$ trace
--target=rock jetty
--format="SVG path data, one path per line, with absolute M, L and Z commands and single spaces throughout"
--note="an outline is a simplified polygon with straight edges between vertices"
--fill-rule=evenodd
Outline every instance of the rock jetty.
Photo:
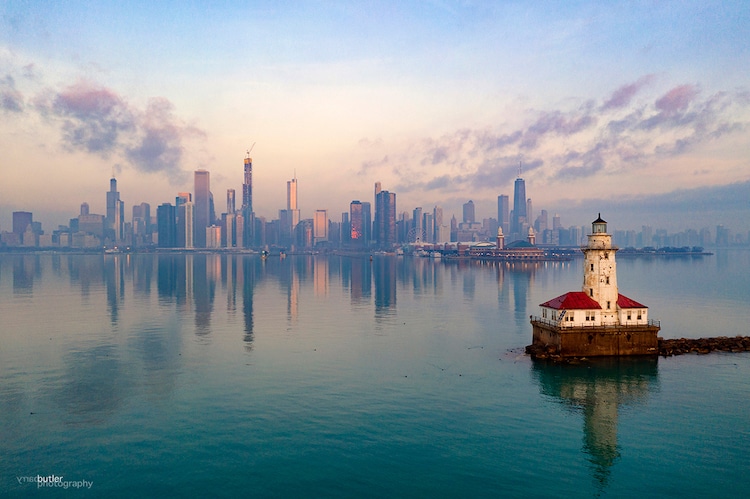
M 714 351 L 731 352 L 735 353 L 740 352 L 750 351 L 750 337 L 746 336 L 738 336 L 732 337 L 720 336 L 722 337 L 690 339 L 683 338 L 675 339 L 668 339 L 658 338 L 658 345 L 659 355 L 665 357 L 690 353 L 707 354 Z

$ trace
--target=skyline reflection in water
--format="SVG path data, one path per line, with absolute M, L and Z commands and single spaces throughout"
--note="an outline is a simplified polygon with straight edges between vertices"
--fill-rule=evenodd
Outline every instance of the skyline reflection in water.
M 74 255 L 56 254 L 0 255 L 0 311 L 3 321 L 0 355 L 0 451 L 7 457 L 0 466 L 6 475 L 42 472 L 77 475 L 87 468 L 103 493 L 144 494 L 135 483 L 116 479 L 123 471 L 156 481 L 160 470 L 169 470 L 178 484 L 191 484 L 189 476 L 210 472 L 203 481 L 170 491 L 211 493 L 210 480 L 232 481 L 226 473 L 237 473 L 239 463 L 253 463 L 238 478 L 236 493 L 251 480 L 261 495 L 283 495 L 342 490 L 344 495 L 411 493 L 419 495 L 481 495 L 490 492 L 517 495 L 628 495 L 638 490 L 638 478 L 664 465 L 660 457 L 672 448 L 674 469 L 698 463 L 714 474 L 698 473 L 704 492 L 712 490 L 747 457 L 747 439 L 725 440 L 717 450 L 714 437 L 697 442 L 663 430 L 687 413 L 696 415 L 692 430 L 746 427 L 748 356 L 733 357 L 728 368 L 722 356 L 688 359 L 589 362 L 575 367 L 533 363 L 521 352 L 532 336 L 528 318 L 542 301 L 581 285 L 580 261 L 516 264 L 387 257 L 290 256 L 286 258 L 197 253 L 191 254 Z M 657 303 L 653 290 L 688 271 L 732 279 L 734 288 L 742 286 L 731 258 L 696 262 L 623 261 L 617 264 L 630 293 L 657 305 L 660 319 L 683 312 L 679 305 L 693 291 Z M 710 410 L 700 403 L 696 388 L 715 397 Z M 556 476 L 566 478 L 538 491 L 531 486 Z M 733 306 L 723 294 L 712 304 L 721 311 Z M 659 474 L 674 491 L 680 488 L 667 471 Z M 0 492 L 24 493 L 3 482 Z M 721 490 L 740 492 L 742 485 Z M 649 286 L 635 286 L 639 278 Z

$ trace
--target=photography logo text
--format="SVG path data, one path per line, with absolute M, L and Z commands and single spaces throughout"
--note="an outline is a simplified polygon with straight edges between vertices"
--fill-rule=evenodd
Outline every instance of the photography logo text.
M 37 485 L 37 488 L 43 488 L 47 487 L 54 488 L 60 488 L 64 489 L 73 488 L 79 489 L 80 488 L 90 489 L 93 485 L 93 481 L 81 480 L 66 480 L 63 476 L 54 475 L 44 476 L 39 475 L 33 476 L 16 477 L 19 484 L 28 483 L 33 483 Z

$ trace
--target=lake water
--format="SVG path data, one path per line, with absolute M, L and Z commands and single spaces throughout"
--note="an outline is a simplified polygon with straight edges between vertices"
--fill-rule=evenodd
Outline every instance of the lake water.
M 538 304 L 582 285 L 582 260 L 516 265 L 387 256 L 361 257 L 293 256 L 263 260 L 254 255 L 134 255 L 2 254 L 0 258 L 0 495 L 25 496 L 87 495 L 119 497 L 183 496 L 334 497 L 750 497 L 750 354 L 715 354 L 653 359 L 616 359 L 566 366 L 532 362 L 522 351 L 531 340 L 530 315 L 538 313 Z M 617 258 L 620 292 L 649 306 L 649 317 L 661 321 L 663 338 L 750 335 L 750 252 L 728 251 L 698 258 Z M 59 476 L 59 486 L 38 488 L 31 478 Z

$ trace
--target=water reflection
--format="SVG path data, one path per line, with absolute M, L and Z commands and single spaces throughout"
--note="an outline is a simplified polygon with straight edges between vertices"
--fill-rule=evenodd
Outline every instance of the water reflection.
M 92 348 L 70 351 L 64 358 L 65 370 L 60 382 L 47 385 L 52 391 L 50 396 L 68 417 L 65 423 L 80 424 L 100 423 L 116 412 L 125 398 L 130 386 L 126 379 L 123 366 L 115 346 L 111 345 L 100 345 Z
M 13 258 L 13 288 L 14 294 L 27 295 L 32 294 L 35 275 L 40 275 L 39 255 L 15 255 Z
M 583 450 L 589 457 L 594 478 L 600 490 L 606 488 L 612 467 L 620 456 L 620 448 L 617 442 L 617 426 L 620 406 L 644 404 L 650 392 L 655 389 L 658 382 L 658 359 L 640 358 L 636 359 L 618 358 L 595 359 L 578 365 L 566 365 L 538 362 L 533 363 L 533 376 L 543 394 L 552 397 L 576 411 L 580 411 L 584 415 L 583 434 Z

